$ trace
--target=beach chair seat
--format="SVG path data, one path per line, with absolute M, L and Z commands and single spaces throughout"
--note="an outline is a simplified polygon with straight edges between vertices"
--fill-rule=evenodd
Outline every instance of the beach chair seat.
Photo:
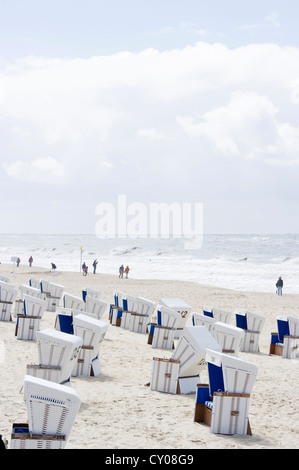
M 213 333 L 214 325 L 217 320 L 212 317 L 202 314 L 193 312 L 191 315 L 192 315 L 192 324 L 195 326 L 205 326 L 211 334 Z
M 66 293 L 64 293 L 63 298 L 63 308 L 67 308 L 79 310 L 83 312 L 84 312 L 85 308 L 85 302 L 80 298 L 76 296 Z
M 39 365 L 31 364 L 27 366 L 27 374 L 47 380 L 59 383 L 66 383 L 70 381 L 71 374 L 77 360 L 81 348 L 83 344 L 82 338 L 77 336 L 59 331 L 50 328 L 37 332 L 37 340 Z
M 261 316 L 251 312 L 240 310 L 235 311 L 236 322 L 236 326 L 244 330 L 244 336 L 241 342 L 240 349 L 243 352 L 252 352 L 254 353 L 259 352 L 259 342 L 260 334 L 263 328 L 265 322 L 265 318 Z
M 89 293 L 85 298 L 85 312 L 91 313 L 95 314 L 98 319 L 101 319 L 104 315 L 108 306 L 108 304 L 99 299 L 95 297 L 89 296 Z
M 98 376 L 101 372 L 101 368 L 99 360 L 99 346 L 107 331 L 108 327 L 107 323 L 84 314 L 80 314 L 73 317 L 74 334 L 82 338 L 83 340 L 83 344 L 79 354 L 77 362 L 74 367 L 72 373 L 73 376 L 83 375 L 92 376 Z
M 278 333 L 271 333 L 271 337 L 270 350 L 269 354 L 279 355 L 284 358 L 293 359 L 299 359 L 299 319 L 293 317 L 287 316 L 277 316 Z
M 77 393 L 73 388 L 31 376 L 25 374 L 24 383 L 24 396 L 27 409 L 28 423 L 13 424 L 10 447 L 13 449 L 28 448 L 65 448 L 75 420 L 80 408 L 80 399 Z
M 186 324 L 191 312 L 191 306 L 186 303 L 183 299 L 179 298 L 161 298 L 159 302 L 160 304 L 173 310 L 180 314 L 181 318 L 179 323 L 176 329 L 176 332 L 175 337 L 178 338 L 182 332 Z
M 82 298 L 85 302 L 87 296 L 90 298 L 94 298 L 98 300 L 101 300 L 101 293 L 98 291 L 94 289 L 87 287 L 82 290 Z
M 20 340 L 29 340 L 36 341 L 36 335 L 40 328 L 40 323 L 46 309 L 47 304 L 45 300 L 25 294 L 23 294 L 24 314 L 17 314 L 17 321 L 15 331 L 15 336 Z
M 251 428 L 249 422 L 249 407 L 250 397 L 257 375 L 258 370 L 256 366 L 233 356 L 211 350 L 206 350 L 206 359 L 208 366 L 209 384 L 200 384 L 197 388 L 195 407 L 194 421 L 208 424 L 212 433 L 229 434 L 251 434 Z
M 70 334 L 73 334 L 73 310 L 69 308 L 58 307 L 57 309 L 56 307 L 56 317 L 54 325 L 54 328 L 59 331 Z
M 4 281 L 0 281 L 0 321 L 11 321 L 12 319 L 12 307 L 16 299 L 18 292 L 13 286 L 9 284 Z
M 223 352 L 227 354 L 237 355 L 240 349 L 241 343 L 244 337 L 244 330 L 240 328 L 219 321 L 215 321 L 213 330 L 212 334 L 218 343 L 221 347 Z

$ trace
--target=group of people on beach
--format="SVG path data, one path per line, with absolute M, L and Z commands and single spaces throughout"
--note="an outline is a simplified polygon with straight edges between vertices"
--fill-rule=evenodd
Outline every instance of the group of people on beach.
M 128 275 L 130 270 L 129 266 L 126 266 L 126 268 L 124 268 L 123 264 L 122 264 L 119 269 L 119 278 L 123 278 L 124 272 L 125 274 L 127 279 L 128 279 Z
M 83 276 L 86 276 L 88 273 L 88 267 L 84 261 L 82 265 Z M 96 270 L 98 262 L 98 261 L 99 260 L 95 259 L 92 264 L 93 268 L 93 274 L 96 274 Z

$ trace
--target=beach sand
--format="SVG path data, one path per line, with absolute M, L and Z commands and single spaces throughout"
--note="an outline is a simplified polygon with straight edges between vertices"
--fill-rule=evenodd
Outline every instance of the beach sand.
M 104 340 L 100 346 L 100 359 L 102 374 L 96 377 L 72 377 L 70 382 L 81 398 L 81 407 L 72 429 L 66 448 L 72 449 L 272 449 L 299 448 L 299 361 L 269 355 L 271 332 L 277 331 L 276 315 L 288 315 L 299 318 L 299 295 L 284 295 L 280 297 L 273 293 L 260 293 L 235 291 L 187 282 L 152 280 L 120 279 L 116 276 L 98 273 L 83 277 L 82 273 L 58 272 L 56 276 L 44 268 L 21 266 L 11 273 L 12 265 L 0 265 L 0 275 L 9 277 L 9 283 L 18 288 L 22 284 L 28 284 L 29 278 L 46 279 L 64 285 L 65 292 L 81 297 L 84 286 L 101 291 L 101 299 L 109 304 L 113 302 L 114 290 L 146 298 L 157 303 L 164 297 L 180 297 L 192 307 L 192 312 L 201 313 L 201 305 L 209 305 L 233 312 L 237 309 L 246 309 L 265 317 L 266 321 L 259 340 L 260 353 L 238 353 L 238 357 L 258 366 L 258 376 L 251 396 L 249 414 L 252 436 L 232 436 L 211 434 L 209 426 L 194 422 L 195 394 L 185 395 L 175 395 L 153 391 L 146 384 L 150 382 L 153 356 L 170 358 L 172 351 L 156 349 L 147 344 L 148 335 L 137 334 L 111 325 L 108 319 L 108 308 L 103 319 L 109 326 Z M 11 423 L 27 421 L 27 412 L 21 388 L 27 364 L 38 362 L 36 342 L 18 340 L 15 335 L 16 318 L 11 322 L 0 322 L 0 339 L 4 344 L 4 355 L 1 359 L 0 432 L 10 445 Z M 46 311 L 41 322 L 41 329 L 54 327 L 55 313 Z M 202 383 L 207 383 L 207 376 L 205 371 L 201 376 Z M 235 325 L 235 318 L 233 314 L 231 323 Z M 191 326 L 191 315 L 187 321 Z

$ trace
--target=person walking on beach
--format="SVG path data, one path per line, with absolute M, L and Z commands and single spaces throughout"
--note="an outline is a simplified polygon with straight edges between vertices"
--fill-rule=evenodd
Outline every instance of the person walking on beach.
M 277 293 L 278 295 L 282 295 L 282 293 L 283 281 L 281 277 L 279 277 L 279 279 L 277 281 L 276 285 L 277 289 Z
M 52 261 L 51 265 L 51 269 L 53 273 L 53 275 L 56 275 L 56 271 L 57 267 L 56 266 Z
M 83 276 L 86 276 L 88 273 L 88 267 L 85 262 L 84 262 L 82 266 L 83 274 Z
M 98 262 L 96 258 L 93 263 L 93 271 L 94 275 L 96 273 L 96 269 Z
M 18 256 L 16 263 L 17 267 L 19 267 L 21 261 L 19 257 Z
M 125 271 L 124 271 L 126 275 L 127 280 L 128 279 L 128 275 L 130 270 L 129 266 L 126 266 Z
M 119 269 L 119 278 L 123 278 L 124 268 L 124 267 L 122 264 Z
M 31 255 L 28 261 L 29 263 L 29 267 L 31 267 L 33 262 L 33 258 Z

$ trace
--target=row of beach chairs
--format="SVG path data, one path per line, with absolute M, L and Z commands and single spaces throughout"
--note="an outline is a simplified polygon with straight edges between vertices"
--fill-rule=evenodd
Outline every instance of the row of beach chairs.
M 40 330 L 39 326 L 45 310 L 53 311 L 53 304 L 49 302 L 49 297 L 58 297 L 51 292 L 48 285 L 46 294 L 41 282 L 21 287 L 21 299 L 16 301 L 17 291 L 14 292 L 15 312 L 17 319 L 16 335 L 18 339 L 36 340 L 38 353 L 38 364 L 27 364 L 23 388 L 27 409 L 28 419 L 27 423 L 13 423 L 10 447 L 17 449 L 28 448 L 49 449 L 64 448 L 80 406 L 80 399 L 77 393 L 71 386 L 71 377 L 83 375 L 94 376 L 101 374 L 101 366 L 99 360 L 99 347 L 105 336 L 109 325 L 100 319 L 105 312 L 106 304 L 100 300 L 100 293 L 91 289 L 82 289 L 82 299 L 60 291 L 59 298 L 64 307 L 59 306 L 58 301 L 55 308 L 54 328 Z M 24 334 L 24 323 L 28 326 L 29 334 Z M 64 316 L 69 321 L 63 321 Z M 5 292 L 6 285 L 2 287 Z

